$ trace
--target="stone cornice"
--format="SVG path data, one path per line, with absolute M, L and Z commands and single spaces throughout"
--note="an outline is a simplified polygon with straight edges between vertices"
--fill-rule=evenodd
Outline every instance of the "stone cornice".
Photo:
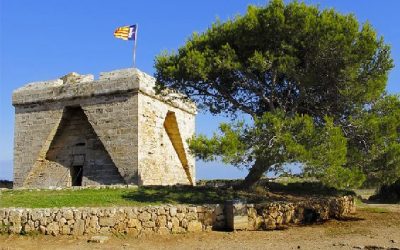
M 92 98 L 98 96 L 105 96 L 123 93 L 137 93 L 139 92 L 175 107 L 192 114 L 196 114 L 196 107 L 194 103 L 188 100 L 183 100 L 181 94 L 170 91 L 164 95 L 157 95 L 154 90 L 155 82 L 154 78 L 136 69 L 131 68 L 101 73 L 99 80 L 94 80 L 92 75 L 80 75 L 75 73 L 71 73 L 58 79 L 40 82 L 30 83 L 18 89 L 13 92 L 12 100 L 13 106 L 18 106 L 56 102 L 74 99 L 81 99 Z

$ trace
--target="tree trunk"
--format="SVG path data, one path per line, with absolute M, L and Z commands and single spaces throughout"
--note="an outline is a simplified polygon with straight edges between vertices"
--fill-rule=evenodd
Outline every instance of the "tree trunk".
M 249 173 L 238 187 L 240 189 L 251 189 L 260 179 L 266 171 L 270 168 L 271 164 L 267 164 L 269 163 L 261 159 L 257 159 L 254 164 L 250 169 Z

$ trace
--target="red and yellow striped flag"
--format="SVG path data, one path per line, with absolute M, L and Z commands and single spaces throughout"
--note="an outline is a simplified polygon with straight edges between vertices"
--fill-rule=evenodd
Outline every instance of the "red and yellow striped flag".
M 118 38 L 125 40 L 136 40 L 137 30 L 137 25 L 130 25 L 132 26 L 127 26 L 119 27 L 114 31 L 114 35 L 117 39 Z

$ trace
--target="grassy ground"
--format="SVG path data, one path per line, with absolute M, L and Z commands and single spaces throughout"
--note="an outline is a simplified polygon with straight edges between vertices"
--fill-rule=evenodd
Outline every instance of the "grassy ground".
M 0 207 L 28 207 L 32 208 L 59 207 L 67 207 L 72 206 L 76 207 L 123 206 L 139 206 L 163 204 L 212 204 L 223 203 L 227 200 L 234 199 L 239 199 L 244 200 L 250 203 L 257 203 L 274 200 L 281 200 L 292 201 L 316 196 L 335 195 L 341 195 L 345 192 L 326 189 L 314 183 L 305 183 L 285 184 L 271 183 L 268 187 L 260 186 L 249 192 L 239 191 L 229 188 L 220 188 L 199 186 L 197 187 L 178 186 L 166 187 L 149 187 L 127 188 L 111 189 L 43 190 L 12 190 L 0 191 Z
M 137 188 L 103 189 L 60 190 L 12 190 L 2 191 L 0 195 L 0 207 L 28 207 L 32 208 L 55 207 L 65 207 L 69 206 L 80 207 L 85 206 L 89 207 L 108 206 L 139 206 L 163 204 L 189 204 L 212 203 L 220 203 L 232 198 L 245 198 L 246 194 L 241 194 L 232 190 L 220 190 L 213 188 L 197 188 L 175 187 L 141 187 Z

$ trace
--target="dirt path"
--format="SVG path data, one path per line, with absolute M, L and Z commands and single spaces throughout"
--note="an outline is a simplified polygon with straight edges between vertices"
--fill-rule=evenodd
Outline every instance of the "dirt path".
M 73 237 L 31 236 L 12 236 L 4 235 L 0 236 L 0 249 L 146 249 L 220 249 L 319 249 L 354 249 L 370 245 L 384 247 L 400 248 L 400 205 L 390 205 L 381 207 L 368 205 L 359 210 L 356 215 L 344 221 L 331 220 L 323 224 L 304 226 L 296 226 L 283 231 L 232 232 L 205 232 L 197 234 L 168 235 L 164 236 L 156 235 L 138 238 L 118 237 L 113 236 L 105 243 L 87 243 L 88 237 L 77 238 Z

